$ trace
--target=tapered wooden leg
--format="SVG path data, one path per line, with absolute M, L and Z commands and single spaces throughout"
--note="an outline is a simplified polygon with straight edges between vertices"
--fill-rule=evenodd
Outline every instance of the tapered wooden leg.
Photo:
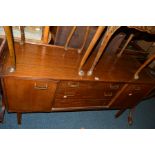
M 5 111 L 5 107 L 3 97 L 2 95 L 2 107 L 0 113 L 0 123 L 3 123 Z
M 72 32 L 70 32 L 65 45 L 65 50 L 67 50 L 69 43 L 77 27 L 78 26 L 73 26 L 72 30 L 70 31 Z
M 87 49 L 81 61 L 79 68 L 79 75 L 82 76 L 83 76 L 84 72 L 83 74 L 82 68 L 85 63 L 93 48 L 101 35 L 105 28 L 105 26 L 99 26 L 94 36 Z
M 117 57 L 120 57 L 123 53 L 125 49 L 134 36 L 134 34 L 130 34 L 130 35 L 126 42 L 121 50 L 118 54 Z
M 81 48 L 79 50 L 78 48 L 78 53 L 81 53 L 86 43 L 88 37 L 89 31 L 89 26 L 87 26 L 86 31 L 84 38 L 84 40 Z
M 21 39 L 20 43 L 22 46 L 25 42 L 25 37 L 24 26 L 19 26 L 21 35 Z
M 129 110 L 128 119 L 128 124 L 131 125 L 133 124 L 133 118 L 132 113 L 132 109 Z
M 120 110 L 115 114 L 115 118 L 117 118 L 123 114 L 126 109 L 122 109 Z
M 22 113 L 17 113 L 17 117 L 18 125 L 21 125 Z
M 15 63 L 15 53 L 13 41 L 13 37 L 12 33 L 11 26 L 4 26 L 4 31 L 5 31 L 8 44 L 10 57 L 11 63 L 11 65 L 9 69 L 9 72 L 14 72 L 15 70 L 16 63 L 15 65 L 16 61 Z
M 149 56 L 151 57 L 147 59 L 140 67 L 136 72 L 134 75 L 134 79 L 139 79 L 139 73 L 149 64 L 155 59 L 155 54 L 151 56 Z
M 50 26 L 44 26 L 43 34 L 43 38 L 42 39 L 43 43 L 48 44 L 49 35 L 50 27 Z
M 107 45 L 112 36 L 119 27 L 117 28 L 118 27 L 115 28 L 111 26 L 111 27 L 108 28 L 106 34 L 104 36 L 103 40 L 101 44 L 101 47 L 100 47 L 98 52 L 92 65 L 90 69 L 87 73 L 88 76 L 91 76 L 93 73 L 93 71 L 100 58 L 104 52 Z

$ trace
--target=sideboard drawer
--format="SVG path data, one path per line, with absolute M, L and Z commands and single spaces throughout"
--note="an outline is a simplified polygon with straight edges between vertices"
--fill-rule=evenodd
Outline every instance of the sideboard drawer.
M 72 109 L 77 108 L 89 108 L 93 107 L 91 108 L 95 107 L 93 108 L 98 107 L 106 107 L 110 101 L 111 100 L 95 99 L 97 100 L 90 99 L 92 100 L 88 99 L 83 100 L 85 99 L 56 99 L 55 102 L 54 102 L 52 107 L 55 108 L 72 108 L 70 109 L 74 108 Z
M 114 83 L 96 82 L 89 82 L 67 81 L 63 81 L 59 84 L 56 95 L 56 99 L 111 99 L 122 86 L 123 84 L 118 83 Z

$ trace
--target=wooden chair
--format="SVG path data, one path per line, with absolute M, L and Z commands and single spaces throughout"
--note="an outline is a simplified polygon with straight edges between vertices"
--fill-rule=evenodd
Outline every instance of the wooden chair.
M 42 39 L 43 43 L 47 44 L 49 41 L 50 26 L 45 26 L 43 31 L 43 35 Z M 69 33 L 68 37 L 67 38 L 64 46 L 65 50 L 67 50 L 70 42 L 77 28 L 77 26 L 73 26 L 70 32 Z M 89 32 L 89 26 L 87 26 L 86 29 L 83 41 L 81 48 L 78 49 L 78 53 L 81 53 L 82 49 L 83 50 L 87 40 Z
M 91 76 L 93 73 L 93 71 L 98 62 L 100 58 L 104 52 L 106 47 L 109 42 L 109 41 L 113 35 L 120 27 L 121 26 L 109 26 L 106 31 L 104 35 L 103 40 L 96 56 L 94 61 L 92 65 L 87 73 L 88 76 Z M 91 52 L 92 49 L 99 38 L 103 31 L 102 27 L 100 26 L 97 31 L 84 56 L 81 61 L 79 68 L 79 74 L 80 76 L 84 75 L 82 68 Z M 136 26 L 135 26 L 128 26 L 129 28 L 133 28 L 143 32 L 146 32 L 151 34 L 155 34 L 155 27 Z M 139 74 L 143 69 L 144 68 L 149 64 L 155 59 L 155 55 L 152 55 L 142 66 L 138 69 L 134 75 L 134 79 L 138 79 L 139 78 Z M 133 32 L 128 38 L 125 43 L 121 50 L 117 55 L 118 58 L 122 55 L 127 46 L 134 36 Z M 102 28 L 102 32 L 101 30 Z

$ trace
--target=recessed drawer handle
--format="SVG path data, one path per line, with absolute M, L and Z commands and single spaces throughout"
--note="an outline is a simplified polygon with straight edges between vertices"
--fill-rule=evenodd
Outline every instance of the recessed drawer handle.
M 68 82 L 68 86 L 74 88 L 79 87 L 79 83 L 74 83 Z
M 119 85 L 114 85 L 110 84 L 110 89 L 119 89 Z
M 112 95 L 112 92 L 108 93 L 104 92 L 104 96 L 107 97 L 112 97 L 113 93 Z
M 48 89 L 48 85 L 47 84 L 44 86 L 37 86 L 36 82 L 34 85 L 34 89 L 43 90 L 47 90 Z

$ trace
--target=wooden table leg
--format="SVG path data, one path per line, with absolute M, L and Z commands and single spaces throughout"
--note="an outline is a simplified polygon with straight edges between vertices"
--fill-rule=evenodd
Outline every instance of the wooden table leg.
M 136 72 L 134 75 L 134 79 L 139 79 L 139 73 L 149 64 L 155 59 L 155 54 L 153 55 L 144 62 Z
M 108 28 L 104 36 L 103 40 L 101 44 L 101 47 L 100 47 L 98 52 L 92 65 L 90 69 L 87 73 L 88 76 L 91 76 L 93 73 L 93 71 L 98 62 L 100 58 L 104 52 L 107 45 L 112 36 L 119 27 L 117 27 L 113 26 L 115 27 L 112 26 L 108 27 Z
M 84 71 L 83 73 L 82 68 L 85 63 L 93 48 L 101 35 L 105 28 L 105 26 L 99 26 L 95 34 L 88 47 L 81 61 L 79 68 L 79 75 L 82 76 L 84 75 Z
M 69 49 L 68 48 L 69 43 L 77 27 L 78 26 L 73 26 L 72 30 L 70 31 L 72 32 L 70 32 L 65 45 L 65 50 Z
M 19 113 L 18 111 L 17 115 L 17 119 L 18 125 L 21 125 L 22 113 Z
M 4 26 L 4 31 L 5 31 L 8 44 L 10 57 L 11 61 L 11 65 L 9 69 L 9 72 L 14 72 L 16 68 L 15 69 L 16 64 L 15 59 L 15 53 L 13 41 L 13 37 L 12 33 L 11 26 Z

